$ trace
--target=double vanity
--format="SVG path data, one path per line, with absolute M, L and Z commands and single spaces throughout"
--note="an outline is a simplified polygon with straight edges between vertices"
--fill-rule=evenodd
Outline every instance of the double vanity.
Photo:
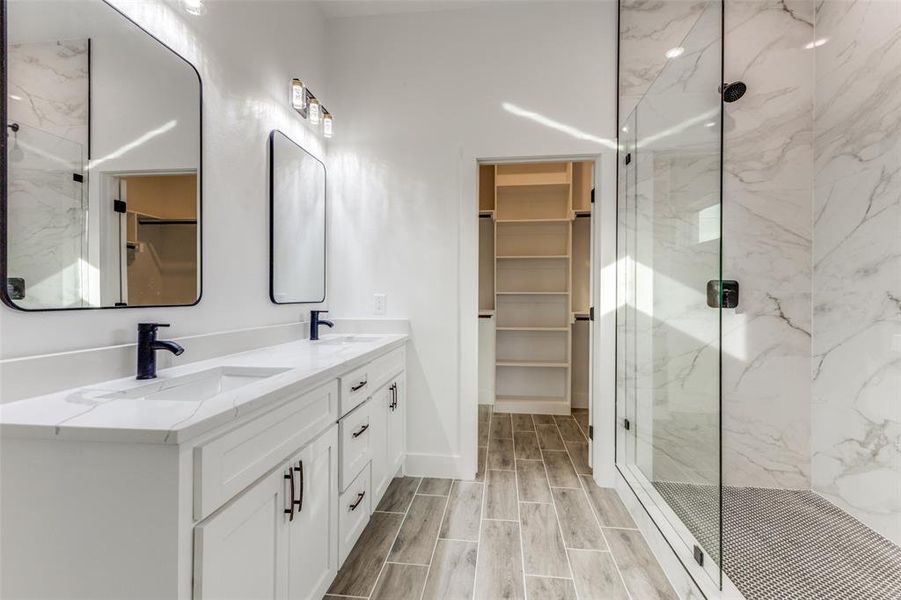
M 321 598 L 395 475 L 401 471 L 405 452 L 405 334 L 381 335 L 328 335 L 317 341 L 303 340 L 166 369 L 148 383 L 130 377 L 5 404 L 0 417 L 3 534 L 0 549 L 3 597 L 130 598 Z

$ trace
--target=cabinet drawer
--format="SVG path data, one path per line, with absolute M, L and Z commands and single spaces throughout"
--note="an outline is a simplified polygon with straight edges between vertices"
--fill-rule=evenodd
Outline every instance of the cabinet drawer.
M 369 373 L 371 381 L 370 383 L 376 387 L 380 387 L 400 372 L 404 370 L 405 366 L 405 355 L 404 348 L 399 348 L 375 359 L 369 363 Z
M 334 381 L 302 395 L 238 428 L 195 448 L 194 453 L 194 517 L 199 520 L 205 517 L 278 464 L 290 454 L 326 429 L 337 417 L 338 383 Z
M 367 401 L 339 421 L 339 475 L 340 489 L 344 490 L 361 469 L 371 459 L 372 425 L 370 413 L 372 402 Z
M 368 462 L 343 493 L 339 497 L 339 565 L 343 563 L 368 522 L 371 513 L 370 480 L 370 467 Z
M 340 377 L 341 392 L 340 397 L 340 415 L 345 415 L 364 402 L 369 396 L 373 388 L 369 379 L 369 369 L 370 363 L 352 371 Z

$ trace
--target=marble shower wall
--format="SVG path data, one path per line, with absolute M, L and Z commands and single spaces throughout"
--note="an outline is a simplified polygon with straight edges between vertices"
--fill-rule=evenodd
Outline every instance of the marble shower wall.
M 20 126 L 19 131 L 10 134 L 8 196 L 9 218 L 9 276 L 24 278 L 27 297 L 17 301 L 21 307 L 33 308 L 81 306 L 84 286 L 85 226 L 84 191 L 86 184 L 74 181 L 73 173 L 84 174 L 88 136 L 89 56 L 87 40 L 11 45 L 8 52 L 8 75 L 9 85 L 8 120 Z
M 815 201 L 813 221 L 813 321 L 812 488 L 895 543 L 901 544 L 901 3 L 893 0 L 818 0 L 816 18 Z
M 738 102 L 724 104 L 723 179 L 723 278 L 739 280 L 741 297 L 738 309 L 723 311 L 722 367 L 723 467 L 725 485 L 808 489 L 810 484 L 810 385 L 809 366 L 811 351 L 811 237 L 813 136 L 814 10 L 814 0 L 726 0 L 724 26 L 724 80 L 745 82 L 749 89 Z
M 814 0 L 725 0 L 724 67 L 726 79 L 747 82 L 749 91 L 739 102 L 727 104 L 724 117 L 723 278 L 739 280 L 742 293 L 740 309 L 723 311 L 723 440 L 724 484 L 803 489 L 810 487 L 810 395 L 811 229 L 813 162 L 813 51 L 807 47 L 813 40 Z M 620 116 L 624 121 L 637 104 L 638 128 L 668 112 L 662 131 L 678 133 L 654 145 L 679 157 L 657 161 L 661 164 L 689 161 L 704 125 L 718 121 L 718 110 L 707 116 L 711 105 L 704 93 L 715 94 L 719 81 L 719 52 L 719 19 L 707 24 L 703 16 L 712 14 L 709 3 L 680 0 L 622 0 L 621 11 Z M 706 428 L 700 411 L 672 412 L 665 429 L 659 419 L 653 424 L 657 453 L 676 459 L 684 474 L 698 476 L 685 466 L 706 464 L 705 460 L 674 452 L 683 438 Z M 688 312 L 672 320 L 663 306 L 653 307 L 659 339 L 666 328 L 692 331 L 703 326 L 709 309 L 702 305 L 692 321 Z M 700 357 L 700 344 L 693 355 L 688 343 L 666 351 L 671 358 L 663 361 L 659 344 L 653 351 L 662 368 L 678 373 L 679 361 Z M 670 205 L 673 228 L 689 226 L 688 198 L 658 198 L 662 211 Z M 683 242 L 677 245 L 694 253 L 703 252 L 703 243 L 693 247 Z M 667 59 L 666 50 L 682 46 L 682 56 Z M 704 284 L 700 275 L 686 283 L 693 289 Z M 693 40 L 707 40 L 707 47 L 693 48 Z M 704 35 L 705 27 L 716 27 L 716 35 Z M 700 200 L 699 192 L 686 185 L 685 190 Z M 660 227 L 665 227 L 665 213 L 659 213 Z M 682 278 L 673 266 L 674 280 Z M 707 74 L 714 78 L 697 84 Z M 666 386 L 655 386 L 660 395 Z
M 621 122 L 630 114 L 667 64 L 666 51 L 679 45 L 693 27 L 710 0 L 620 0 L 620 53 L 619 84 L 620 102 L 619 113 Z

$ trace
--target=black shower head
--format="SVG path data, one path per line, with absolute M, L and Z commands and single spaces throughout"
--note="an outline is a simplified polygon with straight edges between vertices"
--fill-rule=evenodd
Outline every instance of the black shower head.
M 722 86 L 722 92 L 723 100 L 729 103 L 737 101 L 744 95 L 747 90 L 746 84 L 740 81 L 736 82 L 726 83 Z

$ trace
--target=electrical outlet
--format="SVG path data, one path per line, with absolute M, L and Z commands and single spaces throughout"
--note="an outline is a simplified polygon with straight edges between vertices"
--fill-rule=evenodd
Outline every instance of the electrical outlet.
M 373 295 L 373 315 L 386 315 L 386 303 L 387 301 L 386 294 L 382 293 L 377 293 Z

